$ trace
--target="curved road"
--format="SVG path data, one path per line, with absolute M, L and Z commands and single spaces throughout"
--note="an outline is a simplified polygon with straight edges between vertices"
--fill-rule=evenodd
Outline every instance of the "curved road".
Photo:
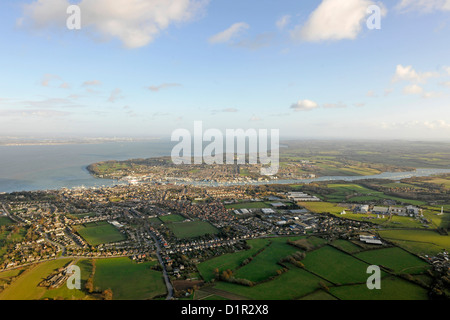
M 170 300 L 173 299 L 174 294 L 174 290 L 167 273 L 166 267 L 160 254 L 161 250 L 161 248 L 158 240 L 148 226 L 147 227 L 149 232 L 151 236 L 155 242 L 157 249 L 156 253 L 158 258 L 159 262 L 163 269 L 163 275 L 166 286 L 168 291 L 168 296 L 167 294 L 166 300 Z

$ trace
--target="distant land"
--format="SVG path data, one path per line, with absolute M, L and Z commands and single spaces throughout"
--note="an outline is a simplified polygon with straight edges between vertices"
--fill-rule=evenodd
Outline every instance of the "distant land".
M 236 182 L 249 182 L 271 180 L 294 180 L 311 179 L 327 176 L 372 176 L 387 172 L 410 172 L 420 168 L 426 169 L 450 169 L 450 143 L 433 142 L 373 141 L 297 141 L 283 141 L 284 148 L 280 148 L 280 167 L 277 174 L 270 178 L 260 174 L 260 165 L 238 164 L 215 165 L 199 164 L 192 164 L 174 165 L 169 157 L 163 157 L 144 159 L 134 159 L 122 161 L 105 161 L 92 164 L 87 167 L 88 171 L 97 178 L 110 179 L 126 179 L 136 181 L 160 181 L 164 179 L 190 181 L 210 181 L 223 183 Z
M 30 137 L 26 138 L 22 137 L 0 137 L 0 146 L 26 146 L 59 145 L 82 144 L 94 144 L 112 142 L 130 142 L 141 141 L 158 140 L 161 138 L 138 138 L 116 137 L 111 138 L 109 137 L 102 137 L 90 138 L 86 137 L 76 138 L 36 138 Z

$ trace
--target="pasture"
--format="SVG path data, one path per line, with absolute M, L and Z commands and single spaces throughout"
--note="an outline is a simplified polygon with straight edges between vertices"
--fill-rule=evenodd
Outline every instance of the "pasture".
M 95 246 L 102 244 L 122 241 L 126 239 L 125 235 L 118 231 L 118 229 L 112 225 L 106 222 L 99 222 L 97 223 L 91 223 L 84 225 L 80 225 L 75 227 L 80 236 L 87 241 L 90 245 Z
M 189 222 L 185 222 L 171 223 L 166 225 L 174 234 L 177 238 L 182 239 L 193 238 L 210 234 L 216 234 L 220 231 L 210 224 L 210 223 L 202 221 L 193 221 Z
M 156 262 L 147 262 L 138 264 L 127 258 L 113 258 L 109 259 L 100 259 L 96 260 L 96 271 L 94 277 L 94 288 L 101 290 L 111 289 L 113 293 L 113 299 L 118 300 L 138 300 L 151 299 L 158 296 L 165 295 L 166 291 L 166 287 L 161 272 L 150 269 Z

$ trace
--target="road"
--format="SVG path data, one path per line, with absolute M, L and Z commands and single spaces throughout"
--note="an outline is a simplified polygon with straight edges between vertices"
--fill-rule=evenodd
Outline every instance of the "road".
M 148 226 L 147 226 L 149 234 L 150 234 L 154 241 L 156 245 L 157 249 L 156 253 L 158 258 L 159 262 L 163 269 L 163 275 L 165 283 L 167 288 L 168 294 L 166 298 L 166 300 L 172 300 L 174 295 L 174 290 L 167 273 L 166 267 L 162 258 L 160 254 L 161 250 L 161 248 L 158 240 Z

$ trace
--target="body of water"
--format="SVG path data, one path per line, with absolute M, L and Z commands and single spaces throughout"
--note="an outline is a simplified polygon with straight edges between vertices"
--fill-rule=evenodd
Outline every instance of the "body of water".
M 0 192 L 28 191 L 78 187 L 82 186 L 89 187 L 110 186 L 118 183 L 116 181 L 105 179 L 97 179 L 90 175 L 86 168 L 89 164 L 109 160 L 125 160 L 135 158 L 146 158 L 170 155 L 172 144 L 168 141 L 155 140 L 142 142 L 112 142 L 96 144 L 45 145 L 29 146 L 0 146 Z
M 81 187 L 96 187 L 117 185 L 117 181 L 106 179 L 98 179 L 90 175 L 86 168 L 89 164 L 109 160 L 122 160 L 157 157 L 170 155 L 174 142 L 156 140 L 143 142 L 112 142 L 96 144 L 86 144 L 23 146 L 0 146 L 0 192 L 29 191 Z M 332 176 L 301 180 L 273 180 L 266 182 L 256 182 L 252 184 L 284 184 L 307 183 L 318 181 L 335 181 L 339 180 L 354 181 L 365 179 L 385 179 L 398 180 L 413 177 L 428 176 L 437 174 L 450 173 L 450 169 L 418 169 L 413 172 L 384 173 L 371 176 Z M 213 186 L 241 185 L 245 183 L 235 183 L 193 182 L 192 185 L 205 186 Z

